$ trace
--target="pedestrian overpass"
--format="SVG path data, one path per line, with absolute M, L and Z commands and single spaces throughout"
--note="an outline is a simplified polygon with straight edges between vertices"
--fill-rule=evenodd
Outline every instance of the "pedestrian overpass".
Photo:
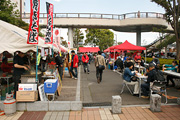
M 153 31 L 153 28 L 162 28 L 167 29 L 167 32 L 173 32 L 173 30 L 166 20 L 164 14 L 152 12 L 133 12 L 135 13 L 120 14 L 122 15 L 112 14 L 108 14 L 88 13 L 54 13 L 54 27 L 57 27 L 68 28 L 68 38 L 71 43 L 73 42 L 73 28 L 91 28 L 108 29 L 112 29 L 116 31 L 123 32 L 136 32 L 136 45 L 142 46 L 141 45 L 141 32 L 149 32 Z M 42 28 L 46 28 L 47 22 L 47 14 L 45 13 L 40 13 L 40 18 L 39 23 L 41 27 Z M 25 13 L 22 18 L 25 22 L 29 23 L 29 19 L 30 13 Z M 72 46 L 74 44 L 71 44 L 71 48 Z

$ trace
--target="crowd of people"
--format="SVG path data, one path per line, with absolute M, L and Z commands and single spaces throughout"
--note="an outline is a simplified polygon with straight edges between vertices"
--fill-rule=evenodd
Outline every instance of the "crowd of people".
M 89 65 L 93 60 L 96 68 L 96 76 L 98 85 L 102 81 L 102 77 L 103 71 L 106 67 L 109 61 L 113 60 L 114 68 L 112 69 L 119 69 L 120 72 L 122 72 L 123 78 L 123 82 L 129 85 L 134 85 L 134 89 L 133 93 L 134 97 L 139 95 L 140 87 L 143 95 L 142 97 L 144 98 L 148 98 L 149 96 L 151 83 L 156 80 L 162 78 L 157 78 L 157 74 L 161 76 L 163 79 L 163 75 L 160 69 L 160 63 L 159 59 L 154 56 L 152 56 L 153 60 L 150 62 L 148 66 L 145 66 L 144 62 L 145 62 L 143 57 L 141 57 L 141 53 L 138 53 L 130 55 L 123 54 L 114 53 L 107 54 L 100 51 L 99 50 L 97 54 L 92 55 L 90 52 L 77 55 L 73 49 L 71 52 L 71 59 L 67 58 L 71 64 L 70 65 L 70 73 L 71 71 L 73 77 L 71 78 L 77 79 L 78 77 L 78 69 L 77 71 L 78 66 L 82 64 L 84 69 L 84 73 L 85 73 L 89 74 L 90 72 Z M 48 60 L 48 55 L 45 60 L 43 57 L 36 57 L 36 52 L 31 55 L 28 53 L 25 54 L 19 51 L 15 56 L 14 54 L 13 63 L 13 80 L 15 81 L 15 91 L 17 91 L 18 85 L 20 82 L 21 75 L 26 71 L 33 68 L 30 68 L 29 63 L 31 63 L 31 65 L 36 64 L 36 59 L 38 59 L 40 65 L 41 62 L 41 64 L 41 68 L 39 68 L 42 72 L 44 71 L 44 67 L 42 67 L 42 66 L 46 66 L 42 63 L 46 63 Z M 58 53 L 54 53 L 54 62 L 56 63 L 56 67 L 58 68 L 61 79 L 62 81 L 63 70 L 65 57 L 62 55 L 61 57 Z M 144 76 L 147 76 L 147 81 L 139 86 L 138 79 L 137 75 L 139 71 L 134 67 L 136 66 L 142 66 L 145 68 L 142 72 Z M 173 61 L 171 65 L 163 65 L 163 70 L 170 70 L 175 72 L 179 72 L 180 64 L 179 66 L 177 61 Z M 3 58 L 3 60 L 1 66 L 1 70 L 3 70 L 3 72 L 7 72 L 11 73 L 12 71 L 11 69 L 12 67 L 7 64 L 7 58 Z M 176 83 L 172 80 L 176 78 L 177 77 L 168 74 L 166 80 L 164 79 L 166 82 L 166 86 L 174 87 Z M 172 85 L 169 85 L 169 81 L 171 81 Z M 41 52 L 40 50 L 39 53 Z

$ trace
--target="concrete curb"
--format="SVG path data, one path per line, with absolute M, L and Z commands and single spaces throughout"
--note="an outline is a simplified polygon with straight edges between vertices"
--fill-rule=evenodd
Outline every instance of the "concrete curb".
M 66 111 L 73 110 L 71 111 L 76 110 L 82 110 L 82 101 L 37 101 L 35 102 L 34 102 L 30 103 L 32 102 L 20 103 L 16 103 L 16 109 L 20 111 L 63 111 L 68 110 Z M 4 110 L 4 106 L 3 101 L 0 101 L 0 109 L 3 110 Z

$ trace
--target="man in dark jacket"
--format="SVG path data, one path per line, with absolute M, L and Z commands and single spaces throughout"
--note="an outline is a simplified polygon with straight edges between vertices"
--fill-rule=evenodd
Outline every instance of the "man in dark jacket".
M 63 69 L 63 61 L 62 57 L 61 57 L 56 53 L 54 53 L 55 60 L 56 64 L 56 66 L 58 69 L 59 74 L 62 81 Z
M 143 96 L 140 97 L 144 98 L 149 98 L 150 86 L 150 82 L 152 82 L 157 78 L 155 76 L 156 72 L 155 65 L 152 63 L 150 63 L 149 66 L 149 73 L 146 75 L 148 75 L 147 82 L 143 84 L 141 84 L 141 88 Z
M 18 85 L 21 81 L 20 82 L 21 75 L 26 71 L 24 70 L 28 70 L 28 68 L 31 68 L 27 65 L 25 65 L 24 60 L 23 58 L 25 54 L 21 52 L 18 52 L 18 55 L 15 55 L 13 61 L 14 67 L 13 65 L 14 69 L 13 67 L 14 71 L 13 74 L 13 79 L 15 83 L 14 86 L 14 96 L 16 99 L 16 91 L 18 91 Z
M 123 62 L 119 56 L 118 58 L 115 62 L 115 64 L 118 68 L 119 66 L 122 72 L 124 67 L 123 66 Z

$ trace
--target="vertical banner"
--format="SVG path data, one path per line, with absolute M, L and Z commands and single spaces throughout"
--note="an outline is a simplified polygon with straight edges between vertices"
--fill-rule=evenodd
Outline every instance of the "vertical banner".
M 57 46 L 59 50 L 60 55 L 61 53 L 61 49 L 60 42 L 61 44 L 60 35 L 59 29 L 55 29 L 55 33 L 54 31 L 55 37 L 55 43 Z
M 52 44 L 53 42 L 53 4 L 46 2 L 47 10 L 47 30 L 45 40 L 45 44 Z
M 38 40 L 39 26 L 39 14 L 40 4 L 40 0 L 30 0 L 30 23 L 29 27 L 28 34 L 27 44 L 38 44 Z

